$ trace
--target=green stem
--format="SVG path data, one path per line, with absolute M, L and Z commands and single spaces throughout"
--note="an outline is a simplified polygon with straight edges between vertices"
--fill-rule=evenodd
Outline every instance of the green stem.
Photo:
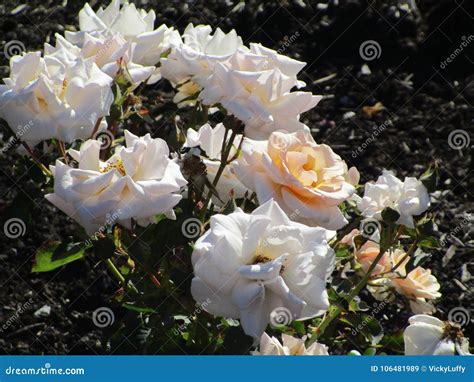
M 46 176 L 50 176 L 51 178 L 52 174 L 51 171 L 43 164 L 40 161 L 36 156 L 33 151 L 26 142 L 22 141 L 21 142 L 21 143 L 24 147 L 30 156 L 33 160 Z
M 399 262 L 396 264 L 389 270 L 380 274 L 379 274 L 377 278 L 380 278 L 388 274 L 395 272 L 405 261 L 408 258 L 413 254 L 416 249 L 418 244 L 418 240 L 415 240 L 408 250 Z
M 367 272 L 361 280 L 351 292 L 347 298 L 349 304 L 360 292 L 366 285 L 369 280 L 372 273 L 374 269 L 378 263 L 384 255 L 387 249 L 381 249 L 379 253 L 369 268 Z M 313 343 L 320 337 L 324 334 L 324 332 L 331 322 L 336 318 L 337 318 L 342 311 L 342 306 L 337 306 L 326 316 L 316 330 L 316 332 L 307 342 L 307 346 L 309 346 Z
M 126 287 L 126 283 L 125 279 L 118 269 L 117 269 L 115 265 L 112 261 L 111 259 L 106 259 L 105 262 L 107 266 L 117 280 L 121 283 L 124 288 Z
M 64 160 L 64 163 L 67 165 L 69 165 L 68 161 L 67 154 L 64 142 L 59 140 L 57 140 L 57 145 L 60 152 Z
M 123 276 L 112 261 L 111 259 L 107 259 L 106 258 L 105 263 L 114 276 L 120 283 L 126 291 L 130 291 L 131 290 L 136 293 L 138 293 L 138 290 L 132 285 L 128 284 L 124 277 Z
M 215 189 L 221 176 L 225 168 L 228 163 L 228 158 L 232 148 L 237 133 L 233 130 L 227 146 L 225 145 L 228 133 L 228 129 L 226 129 L 222 147 L 221 156 L 221 162 L 215 177 L 212 183 L 212 185 Z M 209 190 L 202 209 L 200 215 L 200 219 L 203 223 L 207 210 L 207 208 L 211 200 L 212 196 L 212 190 Z
M 361 217 L 357 217 L 342 230 L 337 235 L 333 240 L 329 243 L 332 248 L 335 248 L 340 241 L 341 240 L 354 229 L 358 227 L 360 224 Z
M 102 121 L 103 117 L 100 117 L 96 122 L 96 123 L 92 132 L 90 139 L 94 139 L 97 132 Z

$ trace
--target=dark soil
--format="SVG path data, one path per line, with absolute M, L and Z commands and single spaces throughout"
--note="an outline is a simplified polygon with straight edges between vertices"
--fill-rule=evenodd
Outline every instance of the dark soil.
M 474 41 L 442 69 L 442 63 L 473 33 L 474 1 L 419 0 L 417 12 L 409 12 L 397 1 L 330 0 L 327 8 L 309 0 L 267 1 L 263 2 L 251 0 L 240 6 L 238 1 L 133 1 L 146 9 L 155 8 L 158 21 L 183 31 L 188 23 L 206 23 L 227 31 L 234 27 L 246 42 L 259 42 L 308 63 L 302 75 L 309 91 L 327 96 L 315 109 L 304 115 L 303 119 L 312 128 L 316 141 L 329 143 L 347 162 L 358 167 L 362 175 L 362 182 L 375 179 L 383 168 L 394 170 L 400 176 L 419 176 L 434 159 L 439 161 L 441 173 L 440 191 L 434 195 L 432 208 L 440 235 L 453 233 L 441 249 L 432 251 L 426 265 L 431 268 L 442 286 L 443 297 L 436 302 L 438 317 L 445 319 L 453 307 L 472 309 L 473 238 L 471 224 L 465 222 L 465 214 L 474 212 L 472 157 L 472 144 L 461 150 L 452 149 L 448 143 L 448 134 L 455 129 L 463 129 L 474 140 Z M 89 259 L 77 262 L 51 273 L 30 274 L 35 251 L 46 239 L 60 239 L 74 234 L 78 227 L 49 205 L 35 185 L 33 166 L 12 165 L 21 157 L 13 150 L 0 154 L 0 215 L 4 218 L 16 215 L 9 207 L 13 201 L 23 209 L 33 211 L 34 218 L 27 222 L 26 235 L 14 240 L 0 234 L 0 354 L 75 354 L 108 353 L 101 341 L 102 332 L 92 324 L 91 315 L 96 307 L 105 306 L 118 287 L 109 277 L 103 264 Z M 77 26 L 77 14 L 84 2 L 76 0 L 7 1 L 0 3 L 0 29 L 2 44 L 19 39 L 30 50 L 41 49 L 43 42 L 54 40 L 54 33 Z M 410 314 L 405 311 L 397 313 L 387 308 L 385 332 L 395 331 L 404 327 Z M 364 62 L 359 53 L 359 47 L 365 40 L 375 40 L 381 47 L 380 58 Z M 383 124 L 385 128 L 362 152 L 354 153 Z M 382 102 L 384 109 L 370 117 L 362 108 Z M 52 310 L 48 317 L 36 317 L 33 312 L 48 304 Z M 4 78 L 8 72 L 7 60 L 1 55 L 0 73 Z M 156 135 L 166 122 L 147 127 Z M 148 89 L 146 96 L 156 94 L 156 89 Z M 105 2 L 92 1 L 93 8 Z

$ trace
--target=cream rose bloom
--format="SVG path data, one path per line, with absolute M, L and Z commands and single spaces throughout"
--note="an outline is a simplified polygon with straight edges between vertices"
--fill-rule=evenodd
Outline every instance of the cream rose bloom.
M 305 338 L 296 338 L 286 334 L 282 334 L 282 343 L 280 343 L 276 337 L 270 337 L 267 333 L 263 333 L 260 340 L 259 349 L 250 353 L 253 355 L 329 355 L 327 346 L 316 342 L 312 344 L 309 348 L 306 348 L 305 343 Z
M 205 301 L 204 309 L 213 315 L 240 319 L 244 332 L 258 341 L 270 321 L 271 315 L 285 315 L 285 321 L 302 320 L 323 314 L 329 306 L 326 282 L 333 269 L 335 260 L 334 251 L 328 246 L 327 240 L 335 234 L 322 228 L 312 228 L 290 220 L 274 200 L 270 200 L 248 215 L 239 209 L 228 215 L 218 214 L 211 217 L 210 228 L 204 235 L 197 240 L 192 256 L 192 262 L 195 276 L 192 281 L 191 292 L 195 300 L 201 304 Z
M 69 154 L 78 162 L 78 168 L 71 167 L 58 160 L 55 166 L 50 166 L 54 176 L 54 192 L 44 197 L 83 226 L 89 235 L 106 222 L 107 216 L 116 215 L 119 223 L 131 228 L 131 219 L 136 220 L 139 225 L 144 226 L 154 222 L 157 214 L 166 214 L 170 217 L 174 217 L 173 208 L 182 198 L 178 191 L 187 184 L 181 173 L 178 164 L 169 159 L 169 150 L 166 142 L 160 139 L 152 139 L 149 134 L 140 138 L 125 130 L 126 147 L 120 147 L 113 156 L 106 161 L 99 160 L 101 142 L 94 140 L 88 140 L 81 147 L 80 151 L 69 150 Z
M 173 85 L 177 86 L 178 93 L 175 97 L 175 102 L 180 102 L 184 99 L 193 95 L 201 89 L 206 83 L 209 76 L 213 73 L 215 66 L 218 62 L 225 62 L 231 57 L 242 44 L 242 40 L 233 29 L 227 35 L 218 27 L 213 35 L 212 28 L 208 25 L 197 25 L 189 24 L 182 35 L 182 40 L 172 42 L 170 55 L 162 59 L 162 65 L 161 70 L 164 78 L 168 79 Z
M 234 166 L 235 173 L 242 183 L 255 192 L 259 202 L 263 203 L 272 198 L 276 200 L 284 211 L 295 220 L 311 226 L 319 226 L 334 230 L 342 228 L 347 222 L 338 206 L 354 194 L 359 175 L 355 167 L 348 170 L 345 162 L 326 145 L 315 143 L 309 132 L 300 131 L 293 133 L 273 132 L 268 141 L 256 141 L 245 139 L 242 148 L 242 154 Z
M 398 293 L 415 302 L 414 308 L 418 307 L 422 308 L 415 303 L 423 302 L 416 299 L 432 300 L 441 297 L 441 293 L 439 292 L 440 286 L 435 276 L 431 274 L 431 270 L 423 268 L 419 266 L 407 274 L 401 273 L 403 277 L 394 277 L 392 280 L 392 284 Z
M 458 328 L 452 325 L 448 322 L 444 322 L 434 317 L 427 315 L 421 314 L 410 317 L 409 322 L 410 325 L 405 329 L 404 333 L 405 355 L 453 355 L 456 353 L 463 355 L 469 354 L 469 345 L 468 340 L 462 337 Z
M 101 7 L 95 13 L 87 2 L 79 14 L 80 32 L 66 32 L 66 39 L 76 45 L 83 47 L 90 36 L 101 39 L 119 36 L 129 43 L 127 58 L 135 70 L 137 65 L 146 67 L 155 66 L 160 62 L 161 55 L 169 50 L 171 44 L 180 40 L 179 33 L 172 28 L 162 25 L 155 30 L 154 26 L 156 17 L 154 10 L 148 11 L 137 9 L 134 3 L 124 2 L 121 7 L 121 0 L 113 0 L 105 9 Z M 161 77 L 159 68 L 153 68 L 152 75 L 148 83 L 157 82 Z M 109 45 L 103 49 L 110 49 Z
M 223 124 L 219 123 L 214 128 L 207 124 L 200 127 L 198 131 L 187 129 L 187 136 L 185 146 L 191 148 L 198 147 L 205 152 L 200 156 L 206 166 L 208 178 L 211 183 L 213 182 L 221 163 L 221 154 L 222 146 L 225 135 L 225 128 Z M 216 187 L 220 200 L 213 198 L 213 202 L 218 205 L 225 203 L 229 200 L 232 195 L 235 199 L 242 198 L 251 191 L 240 182 L 232 170 L 231 166 L 227 165 L 220 177 Z M 243 135 L 237 135 L 234 141 L 229 156 L 229 160 L 234 157 L 241 140 L 243 139 Z M 229 132 L 227 141 L 228 143 L 230 136 Z
M 367 287 L 376 300 L 383 300 L 389 298 L 390 294 L 390 290 L 394 290 L 409 300 L 412 312 L 416 314 L 422 314 L 433 313 L 435 309 L 434 305 L 429 301 L 440 297 L 442 293 L 439 293 L 440 285 L 437 281 L 436 277 L 431 274 L 431 270 L 427 270 L 421 267 L 417 267 L 407 274 L 406 267 L 410 259 L 405 258 L 406 254 L 402 249 L 396 248 L 384 254 L 375 267 L 372 272 L 372 276 L 371 285 Z M 365 243 L 357 250 L 355 250 L 355 257 L 357 261 L 361 266 L 364 273 L 366 273 L 380 252 L 380 245 L 370 240 Z M 390 271 L 396 267 L 395 271 Z
M 301 68 L 300 62 L 293 60 L 284 61 L 281 55 L 272 58 L 269 50 L 254 44 L 250 52 L 246 49 L 239 49 L 229 61 L 217 64 L 213 73 L 206 81 L 204 88 L 199 97 L 205 105 L 221 104 L 230 113 L 245 123 L 245 134 L 248 138 L 261 140 L 268 139 L 271 133 L 276 130 L 297 131 L 304 130 L 305 126 L 299 119 L 300 114 L 314 107 L 321 100 L 322 96 L 316 96 L 309 92 L 291 91 L 294 86 L 304 84 L 296 80 L 296 74 Z
M 92 60 L 79 59 L 67 64 L 53 57 L 41 57 L 41 52 L 33 52 L 18 56 L 12 57 L 10 61 L 10 77 L 4 79 L 4 85 L 0 85 L 0 117 L 6 120 L 12 130 L 16 133 L 22 131 L 21 135 L 23 140 L 31 144 L 36 144 L 40 141 L 54 138 L 69 143 L 77 139 L 88 139 L 91 135 L 97 120 L 108 115 L 110 107 L 114 98 L 111 88 L 112 78 L 101 71 Z M 22 127 L 32 125 L 27 130 Z
M 410 228 L 414 227 L 413 217 L 421 214 L 427 210 L 430 205 L 430 199 L 426 187 L 418 179 L 411 177 L 407 177 L 403 182 L 394 176 L 391 172 L 384 170 L 382 174 L 375 183 L 366 183 L 365 190 L 363 198 L 359 200 L 357 206 L 363 216 L 380 220 L 382 219 L 381 214 L 384 209 L 389 207 L 397 211 L 401 215 L 396 223 L 405 225 Z

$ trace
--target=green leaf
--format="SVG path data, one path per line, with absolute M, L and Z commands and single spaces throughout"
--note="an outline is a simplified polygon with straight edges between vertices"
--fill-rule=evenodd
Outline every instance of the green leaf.
M 419 234 L 421 237 L 433 235 L 435 230 L 434 227 L 433 218 L 428 215 L 424 215 L 417 223 L 416 229 Z
M 336 247 L 335 254 L 338 259 L 339 258 L 343 259 L 352 258 L 353 256 L 353 251 L 351 247 L 344 245 L 345 246 L 340 245 Z
M 435 192 L 439 184 L 439 172 L 437 167 L 435 164 L 434 169 L 432 165 L 420 176 L 420 180 L 426 188 L 429 193 Z
M 364 355 L 367 355 L 372 356 L 376 354 L 376 349 L 371 347 L 369 349 L 368 347 L 364 353 Z
M 142 307 L 134 305 L 130 303 L 124 303 L 122 306 L 127 309 L 138 313 L 146 313 L 144 314 L 151 313 L 156 313 L 158 312 L 154 309 L 149 307 Z
M 62 266 L 82 258 L 86 255 L 84 249 L 78 245 L 64 246 L 60 241 L 48 241 L 40 247 L 35 256 L 35 262 L 32 268 L 32 272 L 48 272 L 56 269 Z
M 439 244 L 435 238 L 431 236 L 424 239 L 419 242 L 419 247 L 422 248 L 434 249 L 439 248 Z
M 302 335 L 306 334 L 306 329 L 304 323 L 301 321 L 293 321 L 291 322 L 291 326 L 298 334 Z
M 83 250 L 83 246 L 82 243 L 65 243 L 63 242 L 58 245 L 54 251 L 50 260 L 54 262 L 66 259 L 72 255 L 76 254 L 77 253 L 81 250 Z

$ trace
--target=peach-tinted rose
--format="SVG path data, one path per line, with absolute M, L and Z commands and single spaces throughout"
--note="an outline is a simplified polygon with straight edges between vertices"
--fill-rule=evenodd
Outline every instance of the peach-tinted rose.
M 365 243 L 356 251 L 355 256 L 358 262 L 361 266 L 364 272 L 367 272 L 370 267 L 380 252 L 380 248 L 379 244 L 369 240 Z M 373 270 L 371 275 L 375 276 L 387 271 L 390 270 L 391 266 L 390 259 L 388 255 L 384 254 L 377 264 Z
M 431 275 L 431 270 L 420 267 L 416 267 L 403 278 L 393 278 L 392 283 L 397 292 L 411 299 L 421 298 L 430 299 L 434 299 L 440 297 L 441 293 L 439 292 L 440 286 L 435 276 Z
M 360 175 L 355 168 L 348 169 L 346 163 L 328 146 L 324 144 L 317 144 L 308 131 L 298 131 L 293 133 L 277 132 L 272 133 L 268 141 L 257 141 L 246 139 L 243 144 L 242 155 L 235 166 L 236 175 L 247 187 L 255 192 L 260 204 L 274 198 L 284 210 L 292 219 L 311 226 L 321 226 L 327 229 L 336 230 L 344 226 L 347 222 L 338 206 L 353 195 Z
M 354 238 L 359 235 L 360 235 L 360 233 L 359 229 L 356 228 L 354 229 L 343 237 L 339 242 L 339 244 L 342 244 L 347 245 L 353 247 L 354 245 Z

